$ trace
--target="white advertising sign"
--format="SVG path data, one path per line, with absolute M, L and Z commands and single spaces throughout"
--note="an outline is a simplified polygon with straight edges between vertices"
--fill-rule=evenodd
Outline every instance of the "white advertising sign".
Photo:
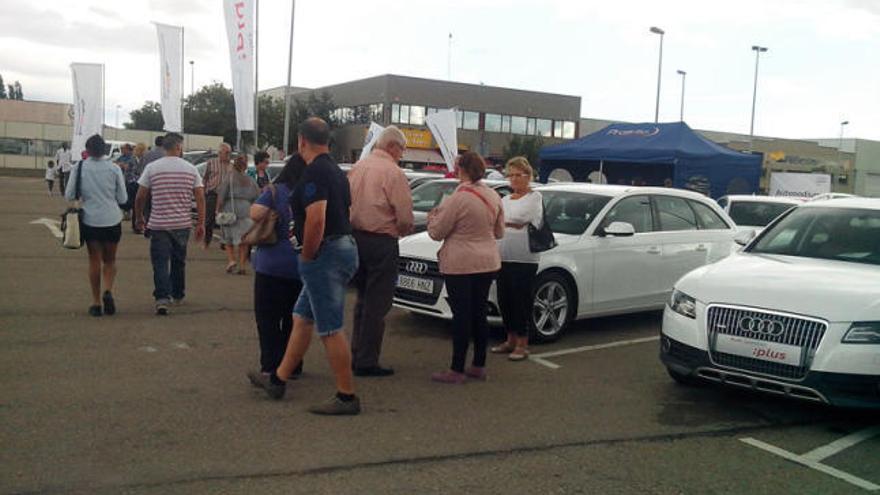
M 827 174 L 795 173 L 772 173 L 771 176 L 769 196 L 778 196 L 807 199 L 820 194 L 831 192 L 831 176 Z
M 104 66 L 99 64 L 72 63 L 71 68 L 74 102 L 74 113 L 73 132 L 71 142 L 71 156 L 74 163 L 79 161 L 87 139 L 93 135 L 102 133 L 104 110 L 103 92 L 104 72 Z
M 159 48 L 160 66 L 161 105 L 164 123 L 164 130 L 172 132 L 182 132 L 181 112 L 183 95 L 183 75 L 182 71 L 183 53 L 183 27 L 155 23 L 157 30 Z
M 726 334 L 717 334 L 716 350 L 724 353 L 795 366 L 800 366 L 802 349 L 796 346 L 769 342 Z
M 229 44 L 229 50 L 236 118 L 236 127 L 240 130 L 254 130 L 254 0 L 224 0 L 223 4 L 227 35 Z
M 369 155 L 379 138 L 379 137 L 384 129 L 384 127 L 372 121 L 365 138 L 364 146 L 359 159 L 362 160 Z
M 457 131 L 457 122 L 455 109 L 443 110 L 428 115 L 425 120 L 439 147 L 442 155 L 449 171 L 454 171 L 455 165 L 455 160 L 458 154 Z

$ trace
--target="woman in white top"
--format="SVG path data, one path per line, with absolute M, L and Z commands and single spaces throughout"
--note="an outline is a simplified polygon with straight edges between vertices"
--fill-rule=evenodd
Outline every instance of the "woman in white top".
M 490 349 L 494 353 L 506 353 L 511 361 L 524 360 L 528 355 L 529 319 L 531 315 L 532 302 L 531 298 L 539 260 L 538 253 L 532 253 L 529 248 L 528 224 L 541 228 L 543 216 L 543 206 L 541 193 L 532 190 L 530 186 L 534 171 L 526 158 L 519 156 L 509 160 L 506 165 L 506 173 L 513 192 L 502 200 L 505 223 L 504 237 L 498 241 L 502 262 L 497 282 L 497 292 L 499 305 L 507 335 L 507 341 Z

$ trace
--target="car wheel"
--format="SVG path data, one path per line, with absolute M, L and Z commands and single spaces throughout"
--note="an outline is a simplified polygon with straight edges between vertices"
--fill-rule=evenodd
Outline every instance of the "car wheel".
M 699 380 L 692 376 L 684 374 L 667 367 L 667 372 L 670 377 L 677 383 L 681 385 L 688 386 L 695 386 L 699 384 Z
M 531 335 L 536 342 L 550 342 L 558 339 L 567 324 L 571 319 L 575 302 L 574 293 L 567 279 L 559 273 L 550 272 L 541 274 L 536 281 L 533 296 L 533 301 L 531 322 Z

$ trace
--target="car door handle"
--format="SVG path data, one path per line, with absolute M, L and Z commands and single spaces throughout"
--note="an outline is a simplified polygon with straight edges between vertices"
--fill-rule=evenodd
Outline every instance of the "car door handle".
M 705 252 L 708 250 L 707 246 L 703 244 L 699 244 L 696 249 L 696 251 L 701 252 Z
M 654 246 L 652 246 L 647 249 L 647 253 L 650 254 L 661 254 L 661 250 L 660 247 Z

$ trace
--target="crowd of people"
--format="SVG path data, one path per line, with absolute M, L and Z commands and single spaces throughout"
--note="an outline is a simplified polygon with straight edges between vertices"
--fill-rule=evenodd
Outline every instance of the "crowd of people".
M 96 134 L 85 143 L 89 156 L 60 175 L 68 200 L 81 199 L 83 234 L 89 253 L 89 278 L 93 295 L 89 313 L 98 316 L 116 313 L 112 292 L 116 272 L 115 255 L 124 216 L 131 216 L 134 230 L 149 236 L 156 314 L 164 316 L 185 298 L 187 245 L 194 229 L 195 241 L 207 249 L 217 225 L 227 257 L 226 272 L 244 274 L 250 260 L 254 273 L 253 305 L 259 342 L 259 370 L 247 373 L 250 382 L 277 400 L 284 396 L 288 381 L 302 373 L 303 358 L 315 333 L 322 343 L 335 379 L 336 393 L 329 401 L 310 408 L 311 413 L 330 415 L 357 415 L 361 409 L 353 377 L 388 377 L 395 371 L 380 361 L 385 325 L 398 278 L 399 239 L 413 232 L 413 205 L 408 183 L 399 163 L 406 149 L 406 137 L 396 126 L 389 126 L 381 134 L 372 152 L 345 174 L 330 156 L 330 128 L 321 118 L 310 118 L 299 126 L 298 149 L 273 181 L 267 170 L 270 155 L 260 151 L 254 156 L 255 168 L 249 172 L 244 154 L 230 162 L 232 147 L 222 144 L 217 157 L 208 162 L 203 176 L 182 157 L 182 137 L 174 132 L 156 139 L 156 147 L 147 152 L 144 146 L 126 147 L 115 164 L 104 157 L 104 140 Z M 487 166 L 479 153 L 465 152 L 457 159 L 455 172 L 460 186 L 428 215 L 428 236 L 443 243 L 437 255 L 453 315 L 452 359 L 448 368 L 431 375 L 433 381 L 451 385 L 486 379 L 487 351 L 504 354 L 513 362 L 528 357 L 529 307 L 538 258 L 529 248 L 528 225 L 540 228 L 543 217 L 542 197 L 529 187 L 534 174 L 526 158 L 518 157 L 507 162 L 506 175 L 514 192 L 503 199 L 483 182 Z M 488 349 L 487 299 L 491 284 L 495 280 L 507 338 L 502 344 Z M 350 284 L 357 290 L 350 343 L 345 331 L 345 293 Z M 252 248 L 245 242 L 259 228 L 269 233 Z M 471 365 L 466 366 L 469 347 L 473 346 Z M 192 203 L 198 212 L 193 223 Z M 55 158 L 63 168 L 62 153 Z

